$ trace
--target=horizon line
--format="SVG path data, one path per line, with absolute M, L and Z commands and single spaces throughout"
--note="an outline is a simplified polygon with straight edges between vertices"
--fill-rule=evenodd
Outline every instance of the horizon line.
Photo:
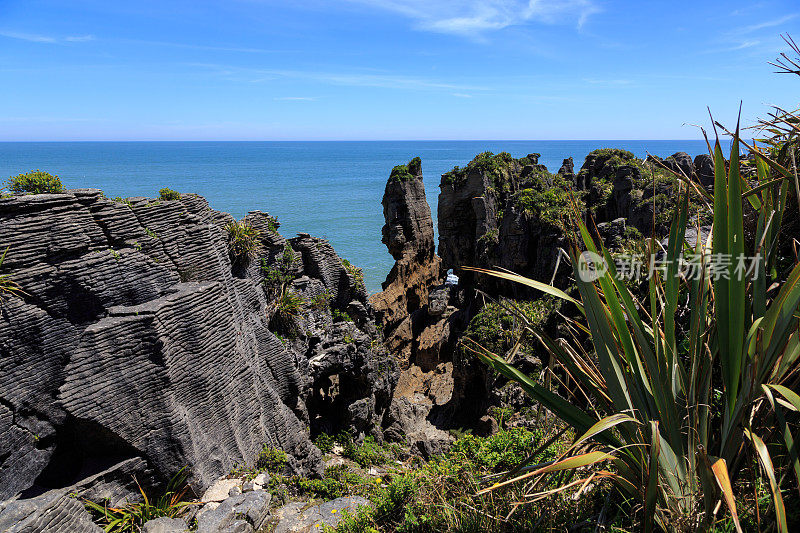
M 226 142 L 235 143 L 279 143 L 284 142 L 288 143 L 305 142 L 378 142 L 631 142 L 670 141 L 674 142 L 691 141 L 704 141 L 704 138 L 603 138 L 589 139 L 578 138 L 574 139 L 306 139 L 288 139 L 240 140 L 218 139 L 157 139 L 115 140 L 111 139 L 95 140 L 90 139 L 72 140 L 0 140 L 0 144 L 45 143 L 169 143 L 211 142 L 220 143 Z

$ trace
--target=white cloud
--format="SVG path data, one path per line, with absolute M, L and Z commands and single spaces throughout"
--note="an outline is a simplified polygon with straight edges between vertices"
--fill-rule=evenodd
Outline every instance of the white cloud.
M 47 36 L 34 34 L 15 32 L 0 31 L 0 36 L 15 39 L 27 41 L 31 42 L 44 43 L 56 43 L 57 41 L 55 38 Z
M 745 41 L 739 44 L 734 46 L 728 49 L 732 51 L 736 50 L 740 50 L 753 47 L 758 45 L 762 42 L 758 40 L 748 40 L 750 41 Z
M 790 22 L 800 17 L 800 13 L 795 13 L 745 26 L 735 27 L 721 34 L 718 40 L 719 46 L 707 49 L 699 53 L 708 54 L 731 52 L 738 52 L 745 50 L 764 52 L 773 51 L 773 43 L 777 38 L 776 34 L 786 30 L 785 25 Z
M 52 44 L 57 44 L 67 42 L 87 42 L 95 39 L 92 35 L 68 36 L 61 38 L 46 35 L 9 31 L 0 31 L 0 36 L 13 39 L 22 40 L 30 42 Z
M 432 2 L 428 0 L 349 0 L 375 8 L 396 12 L 414 20 L 417 29 L 442 33 L 463 35 L 480 38 L 483 33 L 532 22 L 550 24 L 569 23 L 579 27 L 593 14 L 600 11 L 593 0 L 439 0 Z
M 740 28 L 737 33 L 746 34 L 755 32 L 764 29 L 771 28 L 782 25 L 798 17 L 798 13 L 795 13 L 776 19 Z

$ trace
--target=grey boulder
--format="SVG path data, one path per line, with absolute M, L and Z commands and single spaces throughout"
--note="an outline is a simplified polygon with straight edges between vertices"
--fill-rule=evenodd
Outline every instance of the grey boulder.
M 189 530 L 185 521 L 178 518 L 161 517 L 147 522 L 143 525 L 143 533 L 183 533 Z
M 269 505 L 272 497 L 267 491 L 257 490 L 234 496 L 225 500 L 213 509 L 201 511 L 197 518 L 197 533 L 248 533 L 263 528 L 269 516 Z

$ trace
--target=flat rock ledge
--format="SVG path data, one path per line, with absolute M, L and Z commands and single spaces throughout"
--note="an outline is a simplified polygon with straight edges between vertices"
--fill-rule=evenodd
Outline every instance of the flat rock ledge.
M 370 502 L 365 498 L 356 496 L 338 498 L 330 501 L 315 505 L 304 502 L 292 502 L 276 510 L 275 515 L 276 524 L 273 533 L 310 533 L 321 530 L 323 525 L 331 527 L 336 527 L 341 519 L 343 510 L 353 514 L 362 506 L 368 506 Z

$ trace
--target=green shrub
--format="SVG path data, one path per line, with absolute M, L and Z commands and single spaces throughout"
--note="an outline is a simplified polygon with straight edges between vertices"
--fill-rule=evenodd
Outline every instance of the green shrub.
M 333 309 L 331 313 L 332 314 L 332 318 L 334 322 L 340 322 L 344 321 L 348 322 L 352 322 L 354 321 L 352 317 L 346 311 L 342 311 L 337 309 Z
M 283 450 L 277 449 L 264 444 L 256 460 L 256 467 L 257 469 L 271 473 L 278 473 L 284 470 L 287 463 L 287 455 Z
M 325 433 L 321 433 L 315 438 L 314 443 L 320 450 L 324 454 L 330 453 L 332 450 L 336 442 L 336 437 Z
M 576 206 L 579 211 L 583 211 L 583 192 L 575 190 L 572 182 L 560 175 L 541 171 L 520 179 L 517 185 L 520 189 L 511 196 L 511 203 L 519 210 L 534 218 L 540 223 L 561 230 L 569 226 L 570 219 L 574 215 Z
M 345 465 L 337 465 L 326 468 L 322 479 L 311 479 L 298 477 L 289 480 L 293 487 L 298 493 L 328 500 L 350 495 L 366 493 L 370 483 L 360 475 L 352 471 Z
M 65 190 L 59 177 L 37 169 L 14 177 L 10 177 L 7 183 L 8 189 L 15 193 L 31 193 L 35 194 L 52 193 L 60 193 Z
M 264 276 L 264 284 L 271 287 L 278 287 L 283 292 L 285 285 L 292 281 L 294 277 L 293 267 L 295 262 L 295 252 L 290 243 L 287 242 L 280 258 L 273 266 L 268 265 L 265 259 L 262 258 L 261 265 L 261 270 Z
M 492 179 L 493 186 L 499 190 L 505 190 L 507 187 L 506 179 L 509 174 L 509 169 L 514 166 L 516 160 L 508 152 L 502 152 L 496 155 L 488 151 L 477 155 L 465 168 L 456 167 L 442 175 L 442 184 L 448 184 L 459 185 L 465 181 L 468 173 L 473 170 L 481 172 L 486 172 Z
M 277 313 L 287 320 L 300 314 L 306 305 L 305 299 L 295 292 L 291 290 L 285 290 L 279 299 Z
M 555 312 L 560 306 L 560 302 L 551 298 L 543 298 L 533 301 L 503 301 L 502 304 L 494 302 L 489 302 L 471 319 L 464 336 L 490 349 L 495 353 L 505 353 L 513 347 L 517 341 L 521 341 L 521 353 L 531 353 L 533 349 L 533 337 L 524 334 L 526 323 L 515 314 L 520 313 L 532 324 L 539 325 L 543 323 L 551 313 Z
M 330 303 L 333 297 L 329 289 L 327 289 L 323 292 L 318 294 L 311 299 L 310 304 L 310 308 L 317 310 L 327 309 L 330 307 Z
M 391 171 L 389 181 L 397 181 L 401 182 L 414 180 L 417 175 L 421 173 L 421 161 L 419 157 L 414 157 L 408 164 L 395 166 Z
M 448 452 L 449 456 L 456 460 L 468 461 L 482 469 L 489 471 L 508 470 L 516 466 L 536 450 L 544 440 L 542 432 L 519 428 L 501 431 L 487 438 L 482 438 L 472 435 L 465 435 L 454 443 Z M 560 445 L 553 445 L 544 450 L 538 458 L 539 462 L 553 460 L 562 450 Z
M 290 274 L 279 268 L 274 268 L 267 265 L 266 260 L 262 258 L 261 270 L 264 276 L 264 284 L 271 286 L 279 286 L 281 287 L 293 280 L 293 275 Z
M 384 476 L 379 483 L 371 483 L 372 490 L 367 494 L 372 504 L 353 513 L 344 513 L 336 531 L 343 533 L 368 532 L 458 532 L 564 531 L 568 525 L 578 523 L 596 514 L 607 492 L 595 490 L 591 498 L 591 503 L 557 495 L 537 507 L 521 508 L 517 504 L 524 492 L 520 487 L 512 486 L 500 492 L 476 496 L 486 476 L 497 476 L 510 465 L 515 465 L 536 453 L 531 459 L 533 464 L 553 459 L 565 448 L 569 436 L 564 435 L 547 445 L 550 438 L 557 435 L 558 427 L 551 427 L 549 432 L 520 429 L 500 432 L 489 437 L 465 436 L 455 442 L 448 451 L 415 468 Z
M 587 157 L 594 157 L 599 160 L 611 161 L 614 165 L 624 164 L 635 160 L 636 158 L 632 152 L 626 150 L 614 148 L 603 148 L 601 149 L 597 149 L 591 152 Z
M 361 444 L 356 444 L 352 439 L 342 443 L 344 450 L 342 455 L 347 458 L 353 461 L 360 466 L 365 468 L 371 466 L 375 466 L 385 464 L 393 457 L 389 450 L 377 443 L 372 436 L 367 436 Z
M 165 187 L 159 190 L 159 199 L 165 201 L 174 200 L 178 200 L 182 197 L 180 193 L 171 189 Z
M 496 228 L 494 228 L 489 230 L 477 240 L 479 241 L 477 242 L 488 245 L 495 244 L 499 243 L 499 230 Z
M 256 255 L 259 248 L 259 240 L 260 232 L 245 221 L 230 222 L 226 227 L 228 235 L 228 246 L 229 254 L 234 265 L 245 265 Z

